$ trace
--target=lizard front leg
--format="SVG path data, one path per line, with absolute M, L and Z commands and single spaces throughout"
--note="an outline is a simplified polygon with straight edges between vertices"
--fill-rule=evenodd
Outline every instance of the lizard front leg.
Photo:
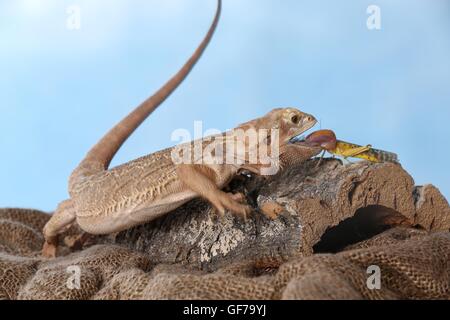
M 238 214 L 245 218 L 251 211 L 251 207 L 240 202 L 244 202 L 244 196 L 238 193 L 236 194 L 226 193 L 219 188 L 220 183 L 223 178 L 218 175 L 216 171 L 205 165 L 196 165 L 182 164 L 177 166 L 177 174 L 180 180 L 186 187 L 195 192 L 201 197 L 206 199 L 214 206 L 221 216 L 223 216 L 226 209 Z

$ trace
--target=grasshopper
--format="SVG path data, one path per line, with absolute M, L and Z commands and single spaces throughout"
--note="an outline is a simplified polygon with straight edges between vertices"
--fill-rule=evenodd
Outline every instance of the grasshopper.
M 350 157 L 364 159 L 373 162 L 386 162 L 399 163 L 397 154 L 390 152 L 373 148 L 370 144 L 365 146 L 358 145 L 340 140 L 337 140 L 334 132 L 330 130 L 319 130 L 310 134 L 306 139 L 307 140 L 321 141 L 321 140 L 329 142 L 322 145 L 325 150 L 334 155 L 340 156 L 346 159 Z

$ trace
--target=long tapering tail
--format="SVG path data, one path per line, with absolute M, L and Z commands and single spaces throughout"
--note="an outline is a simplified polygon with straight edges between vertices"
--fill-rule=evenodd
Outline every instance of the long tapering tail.
M 103 171 L 108 169 L 111 160 L 126 140 L 145 119 L 174 91 L 187 76 L 201 56 L 211 39 L 217 26 L 220 17 L 222 2 L 218 0 L 217 9 L 216 14 L 207 34 L 193 54 L 180 70 L 155 93 L 135 109 L 114 127 L 93 147 L 75 170 L 73 171 L 69 180 L 69 189 L 84 177 Z

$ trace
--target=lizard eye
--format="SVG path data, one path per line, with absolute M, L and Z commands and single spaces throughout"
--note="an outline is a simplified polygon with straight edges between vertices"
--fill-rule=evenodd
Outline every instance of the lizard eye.
M 291 117 L 291 121 L 295 124 L 298 124 L 300 119 L 299 119 L 298 115 L 294 115 Z

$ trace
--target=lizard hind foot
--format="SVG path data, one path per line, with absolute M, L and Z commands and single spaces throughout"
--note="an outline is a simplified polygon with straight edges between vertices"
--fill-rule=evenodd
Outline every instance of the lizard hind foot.
M 41 253 L 42 257 L 47 258 L 55 258 L 57 253 L 57 244 L 56 244 L 53 242 L 51 242 L 45 241 Z

